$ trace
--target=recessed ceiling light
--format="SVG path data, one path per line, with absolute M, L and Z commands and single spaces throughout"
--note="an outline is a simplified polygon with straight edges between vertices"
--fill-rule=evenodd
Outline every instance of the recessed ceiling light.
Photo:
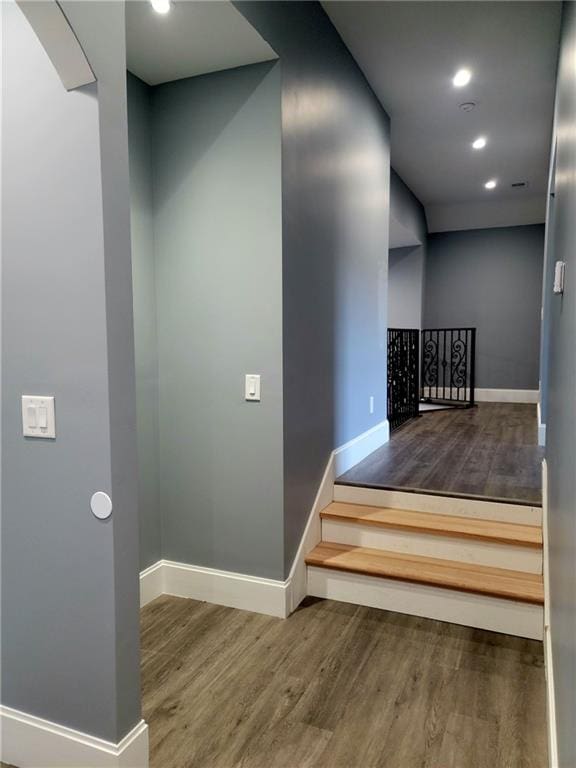
M 477 139 L 473 141 L 472 146 L 475 150 L 482 149 L 485 147 L 487 142 L 485 137 L 478 137 Z
M 452 81 L 455 87 L 461 87 L 466 86 L 470 82 L 472 75 L 471 71 L 464 68 L 457 71 Z
M 152 6 L 155 11 L 160 14 L 165 14 L 169 12 L 171 4 L 170 0 L 150 0 Z
M 486 189 L 494 189 L 497 185 L 497 181 L 493 179 L 487 181 L 484 185 Z

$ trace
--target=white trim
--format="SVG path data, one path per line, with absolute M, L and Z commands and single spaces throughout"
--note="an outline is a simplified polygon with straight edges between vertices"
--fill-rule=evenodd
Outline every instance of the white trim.
M 333 501 L 335 468 L 334 453 L 332 453 L 328 462 L 311 510 L 308 519 L 301 541 L 289 574 L 288 614 L 295 610 L 307 594 L 307 567 L 305 561 L 306 555 L 321 541 L 321 527 L 320 512 Z
M 195 599 L 226 606 L 284 618 L 288 615 L 287 604 L 288 581 L 276 580 L 163 560 L 164 590 L 166 594 Z
M 537 404 L 539 399 L 539 390 L 515 389 L 475 388 L 475 402 L 524 403 Z M 442 387 L 434 388 L 428 387 L 423 389 L 422 395 L 424 399 L 431 398 L 441 400 L 444 390 Z M 464 405 L 468 399 L 470 393 L 468 387 L 461 391 L 462 399 L 459 404 Z M 449 402 L 450 398 L 451 390 L 446 387 L 446 402 Z M 453 404 L 458 405 L 455 401 Z
M 320 541 L 321 524 L 319 514 L 333 499 L 335 475 L 345 471 L 389 440 L 389 423 L 386 419 L 334 451 L 330 455 L 287 580 L 279 581 L 181 563 L 160 560 L 140 573 L 140 603 L 141 607 L 162 594 L 186 597 L 284 618 L 296 609 L 307 593 L 307 577 L 305 557 Z
M 544 612 L 544 651 L 546 686 L 547 720 L 548 742 L 549 768 L 559 768 L 555 698 L 553 658 L 550 617 L 550 593 L 549 560 L 548 513 L 548 477 L 547 462 L 545 458 L 542 463 L 543 526 L 543 543 L 544 547 L 543 556 L 544 592 L 545 605 Z
M 538 402 L 537 410 L 538 426 L 538 445 L 541 447 L 545 447 L 546 443 L 546 424 L 542 423 L 541 418 L 541 404 L 542 403 Z
M 544 648 L 546 691 L 547 719 L 548 747 L 549 768 L 560 768 L 557 738 L 557 726 L 555 702 L 555 694 L 553 660 L 552 645 L 549 626 L 545 626 L 544 631 Z
M 144 606 L 164 593 L 163 562 L 161 559 L 140 573 L 140 607 Z
M 2 736 L 1 757 L 2 761 L 20 768 L 146 768 L 148 764 L 148 726 L 142 719 L 119 743 L 115 744 L 8 707 L 0 707 L 0 727 Z
M 84 52 L 67 18 L 56 0 L 49 0 L 44 2 L 32 3 L 22 0 L 15 0 L 30 24 L 60 77 L 65 89 L 69 91 L 96 81 L 96 77 Z
M 289 580 L 282 581 L 165 560 L 160 560 L 141 574 L 141 607 L 161 594 L 189 598 L 226 606 L 284 618 L 288 615 Z
M 308 571 L 308 587 L 310 595 L 417 616 L 524 637 L 541 640 L 543 635 L 543 612 L 541 606 L 483 595 L 365 575 L 309 566 Z
M 550 612 L 549 553 L 548 526 L 548 480 L 547 461 L 543 458 L 541 467 L 542 477 L 542 498 L 543 502 L 542 513 L 543 558 L 543 574 L 544 588 L 545 614 L 544 618 L 546 627 L 550 627 Z
M 336 484 L 334 488 L 334 500 L 343 502 L 448 515 L 477 518 L 502 522 L 520 523 L 530 525 L 540 525 L 542 521 L 542 508 L 525 505 L 448 496 L 438 494 L 391 490 Z
M 525 403 L 536 404 L 539 398 L 539 390 L 517 389 L 504 389 L 480 388 L 475 390 L 475 399 L 479 402 Z
M 334 460 L 334 467 L 335 477 L 340 475 L 361 461 L 378 448 L 388 442 L 390 434 L 389 423 L 387 418 L 370 429 L 359 435 L 343 445 L 339 447 L 333 452 Z

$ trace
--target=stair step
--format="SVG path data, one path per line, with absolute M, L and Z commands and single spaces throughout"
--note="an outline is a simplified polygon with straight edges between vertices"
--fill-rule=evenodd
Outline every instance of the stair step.
M 519 504 L 501 501 L 496 502 L 480 498 L 466 498 L 450 496 L 435 492 L 415 492 L 346 485 L 335 483 L 334 488 L 334 500 L 340 502 L 398 509 L 470 518 L 477 518 L 517 524 L 542 525 L 542 510 L 540 506 Z
M 427 557 L 403 554 L 374 549 L 327 542 L 322 542 L 306 556 L 306 565 L 340 571 L 422 584 L 516 601 L 541 605 L 544 601 L 543 579 L 541 575 Z
M 371 506 L 339 502 L 333 502 L 321 512 L 321 519 L 399 530 L 493 542 L 538 549 L 542 549 L 542 528 L 537 525 L 529 525 L 466 517 Z

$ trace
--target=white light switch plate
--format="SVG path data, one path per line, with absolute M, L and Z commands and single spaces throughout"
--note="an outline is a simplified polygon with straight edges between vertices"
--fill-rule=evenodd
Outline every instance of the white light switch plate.
M 260 401 L 261 387 L 260 375 L 256 374 L 246 374 L 245 381 L 245 400 L 250 401 Z
M 54 396 L 40 396 L 22 395 L 22 413 L 23 435 L 28 437 L 45 438 L 55 438 L 55 419 Z
M 553 294 L 562 294 L 564 291 L 565 267 L 565 262 L 561 261 L 556 261 L 555 266 L 554 280 L 553 289 Z

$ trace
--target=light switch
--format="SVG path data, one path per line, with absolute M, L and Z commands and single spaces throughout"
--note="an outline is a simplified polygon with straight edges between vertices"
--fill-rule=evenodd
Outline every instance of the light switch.
M 260 375 L 254 374 L 246 374 L 245 381 L 245 400 L 250 401 L 260 401 L 261 397 L 260 398 L 261 388 Z
M 564 291 L 565 267 L 566 266 L 565 262 L 561 261 L 556 261 L 555 266 L 554 280 L 553 289 L 553 294 L 562 294 Z
M 47 429 L 48 425 L 48 420 L 47 407 L 43 406 L 38 406 L 37 411 L 37 425 L 39 429 Z
M 53 439 L 56 437 L 55 430 L 55 419 L 54 396 L 36 396 L 24 395 L 22 398 L 22 411 L 23 435 L 27 437 L 48 438 Z

